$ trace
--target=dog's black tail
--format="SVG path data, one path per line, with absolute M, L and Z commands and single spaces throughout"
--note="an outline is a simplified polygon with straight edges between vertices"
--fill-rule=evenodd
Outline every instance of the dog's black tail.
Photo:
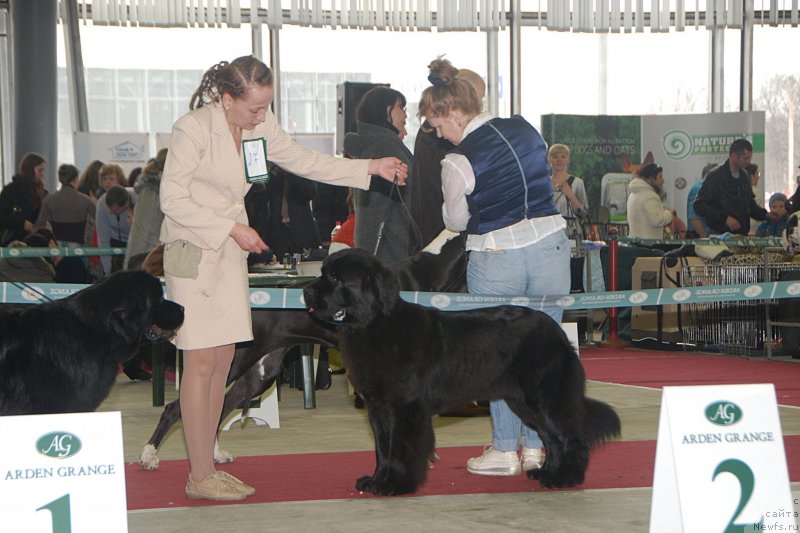
M 586 441 L 589 446 L 594 446 L 602 443 L 612 438 L 619 437 L 621 430 L 621 423 L 619 417 L 612 407 L 607 404 L 591 398 L 584 397 L 584 413 L 585 429 L 584 427 Z

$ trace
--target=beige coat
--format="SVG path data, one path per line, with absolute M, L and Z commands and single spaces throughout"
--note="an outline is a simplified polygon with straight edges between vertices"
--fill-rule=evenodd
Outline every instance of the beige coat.
M 185 307 L 185 321 L 177 336 L 177 346 L 182 349 L 195 349 L 252 340 L 246 260 L 247 252 L 240 249 L 229 233 L 236 222 L 248 224 L 243 198 L 250 187 L 246 182 L 242 155 L 238 152 L 221 106 L 211 104 L 189 112 L 175 123 L 160 188 L 160 204 L 165 216 L 160 235 L 161 242 L 166 244 L 180 240 L 189 241 L 203 250 L 197 279 L 179 278 L 165 273 L 168 297 Z M 273 114 L 268 111 L 264 122 L 252 130 L 243 132 L 242 139 L 265 138 L 268 159 L 290 172 L 314 180 L 365 189 L 369 186 L 368 161 L 334 158 L 300 147 L 278 125 Z

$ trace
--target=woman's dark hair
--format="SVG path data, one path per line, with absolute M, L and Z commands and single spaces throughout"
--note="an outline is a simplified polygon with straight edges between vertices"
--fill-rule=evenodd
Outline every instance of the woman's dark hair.
M 654 163 L 649 163 L 641 168 L 638 173 L 638 176 L 643 179 L 653 181 L 651 180 L 655 180 L 659 173 L 663 171 L 662 167 Z
M 99 170 L 105 164 L 99 160 L 94 160 L 85 168 L 79 179 L 78 188 L 77 186 L 78 191 L 88 195 L 93 195 L 97 198 L 102 194 L 102 190 L 100 186 Z
M 271 86 L 273 81 L 271 70 L 260 60 L 252 56 L 242 56 L 231 62 L 223 61 L 213 66 L 206 71 L 199 86 L 193 95 L 190 102 L 190 110 L 199 108 L 206 104 L 219 101 L 223 94 L 228 94 L 234 98 L 241 98 L 248 86 Z
M 356 110 L 356 120 L 365 123 L 386 128 L 396 133 L 400 133 L 398 129 L 393 126 L 390 115 L 392 107 L 399 105 L 404 108 L 406 105 L 406 100 L 404 95 L 398 91 L 387 87 L 378 86 L 370 90 L 363 95 Z
M 21 157 L 19 165 L 19 175 L 22 179 L 19 184 L 24 195 L 35 209 L 39 208 L 45 193 L 43 184 L 37 181 L 35 171 L 36 167 L 46 162 L 42 155 L 32 152 L 28 152 Z
M 45 162 L 43 156 L 33 152 L 28 152 L 20 159 L 19 168 L 19 174 L 32 183 L 36 182 L 35 171 L 36 167 Z
M 58 167 L 57 173 L 59 182 L 63 185 L 70 185 L 73 180 L 77 178 L 79 173 L 77 168 L 73 165 L 69 164 L 63 164 Z

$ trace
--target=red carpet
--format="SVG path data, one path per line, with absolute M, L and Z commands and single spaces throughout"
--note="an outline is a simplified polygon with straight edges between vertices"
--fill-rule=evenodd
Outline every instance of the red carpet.
M 581 358 L 587 376 L 590 380 L 648 387 L 738 384 L 774 383 L 778 404 L 800 407 L 800 363 L 773 361 L 762 359 L 747 359 L 729 356 L 670 351 L 643 350 L 628 348 L 587 348 L 581 347 Z
M 245 501 L 252 503 L 370 498 L 375 496 L 357 493 L 354 488 L 356 478 L 374 471 L 374 452 L 365 452 L 351 452 L 242 457 L 230 465 L 223 465 L 225 470 L 256 487 L 257 493 Z M 481 447 L 437 448 L 441 459 L 429 473 L 428 481 L 415 496 L 529 492 L 545 491 L 538 483 L 521 476 L 498 478 L 468 474 L 465 466 L 467 458 L 481 453 Z M 565 490 L 580 490 L 652 486 L 656 441 L 611 442 L 594 452 L 584 485 Z M 181 461 L 161 461 L 160 470 L 153 472 L 143 471 L 134 463 L 126 465 L 128 510 L 214 505 L 221 503 L 187 499 L 183 493 L 189 463 Z M 784 439 L 790 477 L 793 482 L 800 481 L 800 436 L 789 436 Z

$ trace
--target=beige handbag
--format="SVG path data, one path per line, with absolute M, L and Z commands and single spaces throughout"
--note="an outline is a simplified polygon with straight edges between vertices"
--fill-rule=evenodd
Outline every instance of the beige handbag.
M 197 279 L 199 267 L 202 256 L 202 249 L 190 242 L 185 240 L 179 240 L 166 244 L 164 249 L 163 264 L 165 274 L 181 278 Z

